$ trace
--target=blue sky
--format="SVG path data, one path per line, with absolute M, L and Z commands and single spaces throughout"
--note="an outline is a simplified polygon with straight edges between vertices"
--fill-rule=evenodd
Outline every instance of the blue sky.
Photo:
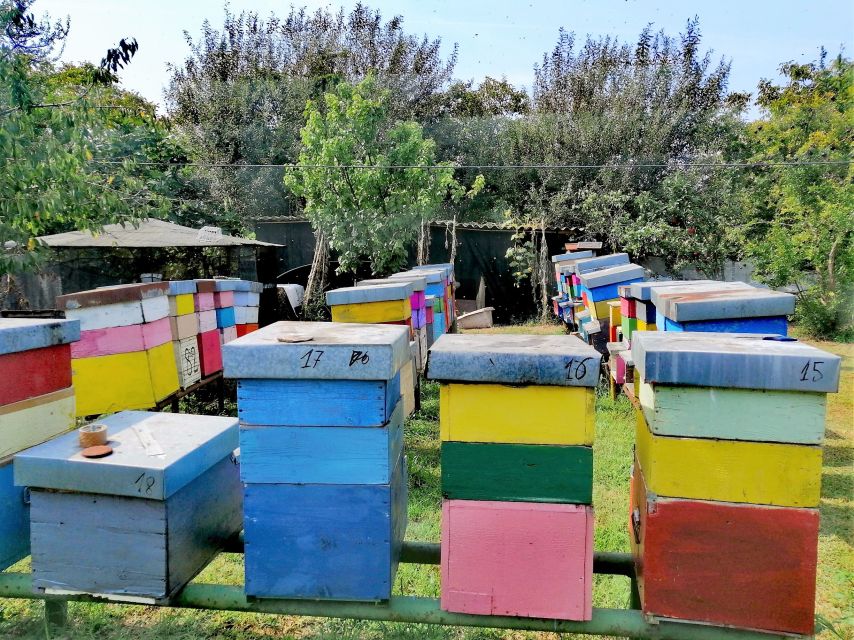
M 816 58 L 822 44 L 834 55 L 842 45 L 850 56 L 854 39 L 854 3 L 850 0 L 672 0 L 655 2 L 640 0 L 536 0 L 507 2 L 475 0 L 370 0 L 365 3 L 380 10 L 384 17 L 402 14 L 407 32 L 442 38 L 446 54 L 458 42 L 459 56 L 455 74 L 458 78 L 480 80 L 486 76 L 505 77 L 517 86 L 532 86 L 533 65 L 554 47 L 560 26 L 581 36 L 609 34 L 633 42 L 647 22 L 674 35 L 695 15 L 699 17 L 704 47 L 732 61 L 730 90 L 754 92 L 760 78 L 777 78 L 777 66 L 785 60 L 808 61 Z M 141 48 L 129 68 L 120 73 L 124 86 L 161 105 L 163 88 L 168 79 L 167 62 L 181 62 L 189 52 L 182 33 L 187 30 L 196 37 L 205 18 L 217 26 L 221 24 L 224 4 L 209 0 L 38 0 L 32 10 L 71 18 L 71 31 L 62 60 L 99 62 L 106 48 L 128 34 L 137 38 Z M 251 9 L 265 15 L 272 11 L 285 15 L 291 3 L 271 0 L 230 0 L 232 11 Z M 350 7 L 355 3 L 305 0 L 293 4 L 309 6 Z

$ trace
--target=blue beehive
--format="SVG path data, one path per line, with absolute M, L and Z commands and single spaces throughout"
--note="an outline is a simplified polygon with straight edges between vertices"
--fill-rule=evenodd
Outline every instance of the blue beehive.
M 15 486 L 13 479 L 13 468 L 12 459 L 0 463 L 0 523 L 0 570 L 4 569 L 29 554 L 30 543 L 29 538 L 29 511 L 24 488 Z
M 15 455 L 15 484 L 30 487 L 33 587 L 43 593 L 87 593 L 134 602 L 165 603 L 206 565 L 226 540 L 239 532 L 242 524 L 241 489 L 234 451 L 238 438 L 237 420 L 230 418 L 128 411 L 104 419 L 113 453 L 101 459 L 84 458 L 74 432 Z
M 279 322 L 231 342 L 223 347 L 224 375 L 238 379 L 238 409 L 240 420 L 241 474 L 244 485 L 246 595 L 259 598 L 300 598 L 374 601 L 388 599 L 406 524 L 406 465 L 403 453 L 403 404 L 401 398 L 401 368 L 411 362 L 407 326 L 338 323 Z

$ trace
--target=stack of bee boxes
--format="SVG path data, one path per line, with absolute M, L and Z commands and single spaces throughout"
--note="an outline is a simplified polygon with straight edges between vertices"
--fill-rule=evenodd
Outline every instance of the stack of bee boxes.
M 260 295 L 263 290 L 263 285 L 258 282 L 239 280 L 235 283 L 234 297 L 236 330 L 237 338 L 257 330 L 259 326 L 259 317 Z
M 72 384 L 70 343 L 79 339 L 79 322 L 70 320 L 40 319 L 0 319 L 0 372 L 4 373 L 0 388 L 0 571 L 29 554 L 29 510 L 24 488 L 14 486 L 12 456 L 21 451 L 52 438 L 74 427 L 75 423 L 75 399 Z
M 169 282 L 169 291 L 170 321 L 173 349 L 178 370 L 179 384 L 182 389 L 186 389 L 201 380 L 201 367 L 199 357 L 198 339 L 199 329 L 199 317 L 195 310 L 194 296 L 196 292 L 196 282 L 191 280 Z
M 197 291 L 194 295 L 194 306 L 199 318 L 198 351 L 202 374 L 203 377 L 208 377 L 222 370 L 221 339 L 217 324 L 217 316 L 215 304 L 216 285 L 214 280 L 196 280 Z
M 475 335 L 445 335 L 429 351 L 427 377 L 439 381 L 443 508 L 441 560 L 442 582 L 441 607 L 448 611 L 487 615 L 505 615 L 583 620 L 591 618 L 593 542 L 592 488 L 595 386 L 598 380 L 601 356 L 589 346 L 572 336 Z
M 427 294 L 442 298 L 443 306 L 443 312 L 445 320 L 445 332 L 452 332 L 455 330 L 456 316 L 455 293 L 455 282 L 454 267 L 452 263 L 435 263 L 415 266 L 412 270 L 419 273 L 439 270 L 442 274 L 442 290 L 440 291 L 438 286 L 435 282 L 431 287 L 428 279 Z
M 224 346 L 225 375 L 238 379 L 238 410 L 240 421 L 241 477 L 244 484 L 246 594 L 253 597 L 353 600 L 388 600 L 406 526 L 406 466 L 403 451 L 403 415 L 400 389 L 401 369 L 411 361 L 407 328 L 389 325 L 294 322 L 277 322 Z
M 637 412 L 636 456 L 632 481 L 631 535 L 644 613 L 654 616 L 784 633 L 813 634 L 822 455 L 826 394 L 838 390 L 840 357 L 776 335 L 648 332 L 633 335 L 632 348 L 642 410 Z
M 71 348 L 73 376 L 77 403 L 77 415 L 81 416 L 152 407 L 179 389 L 178 371 L 172 344 L 172 334 L 169 316 L 168 282 L 112 286 L 57 297 L 57 307 L 65 311 L 67 318 L 80 320 L 81 338 Z

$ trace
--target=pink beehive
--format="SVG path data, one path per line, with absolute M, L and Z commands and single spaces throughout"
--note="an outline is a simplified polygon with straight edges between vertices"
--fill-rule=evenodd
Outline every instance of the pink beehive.
M 593 510 L 589 505 L 455 500 L 444 500 L 443 507 L 441 557 L 442 588 L 441 608 L 447 611 L 484 615 L 502 615 L 590 621 L 592 614 Z

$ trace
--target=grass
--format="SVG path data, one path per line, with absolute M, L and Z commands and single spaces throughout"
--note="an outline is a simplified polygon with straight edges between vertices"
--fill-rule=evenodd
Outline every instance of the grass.
M 311 638 L 317 640 L 348 638 L 437 639 L 552 638 L 556 635 L 488 630 L 249 614 L 70 603 L 69 638 L 117 640 L 193 639 L 244 640 L 259 638 Z M 854 443 L 854 344 L 814 343 L 844 357 L 841 392 L 830 397 L 823 473 L 817 611 L 839 634 L 826 631 L 819 636 L 823 640 L 838 637 L 854 639 Z M 613 402 L 601 391 L 597 400 L 595 455 L 594 459 L 595 549 L 601 551 L 629 551 L 626 523 L 628 504 L 628 479 L 632 456 L 633 416 L 625 397 Z M 438 389 L 434 383 L 424 383 L 422 409 L 405 425 L 410 487 L 408 540 L 438 541 L 440 533 L 440 491 L 438 421 Z M 0 600 L 0 638 L 47 638 L 41 616 L 42 605 L 39 601 Z M 439 572 L 436 566 L 401 565 L 396 578 L 396 593 L 437 597 L 439 593 Z M 243 580 L 242 555 L 221 554 L 198 576 L 197 581 L 240 585 Z M 629 597 L 628 580 L 614 576 L 596 576 L 594 582 L 594 606 L 625 607 Z M 558 325 L 529 325 L 482 331 L 545 334 L 563 332 Z M 28 570 L 28 560 L 11 569 Z

